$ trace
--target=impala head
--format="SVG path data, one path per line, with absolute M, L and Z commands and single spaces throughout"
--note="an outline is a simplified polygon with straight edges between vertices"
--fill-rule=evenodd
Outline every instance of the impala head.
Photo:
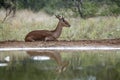
M 68 21 L 65 20 L 64 17 L 62 17 L 58 15 L 56 15 L 56 18 L 60 19 L 59 20 L 59 24 L 64 27 L 70 27 L 70 23 L 69 25 Z

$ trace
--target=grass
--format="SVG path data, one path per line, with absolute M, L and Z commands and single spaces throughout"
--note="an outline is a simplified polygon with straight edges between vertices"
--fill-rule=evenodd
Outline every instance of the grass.
M 116 38 L 120 38 L 120 16 L 115 17 L 113 16 L 96 17 L 84 19 L 78 18 L 80 17 L 74 18 L 70 16 L 65 16 L 66 20 L 68 20 L 71 25 L 71 27 L 69 28 L 64 28 L 62 33 L 59 39 L 60 40 L 75 40 L 92 39 L 107 39 Z M 7 40 L 21 40 L 23 41 L 25 37 L 25 35 L 29 32 L 33 30 L 44 29 L 51 30 L 55 28 L 58 22 L 58 21 L 53 14 L 53 16 L 51 16 L 43 12 L 33 13 L 32 11 L 26 10 L 17 11 L 16 16 L 13 18 L 8 18 L 3 24 L 2 21 L 3 17 L 4 19 L 5 13 L 5 12 L 1 10 L 0 13 L 1 17 L 0 18 L 0 41 Z

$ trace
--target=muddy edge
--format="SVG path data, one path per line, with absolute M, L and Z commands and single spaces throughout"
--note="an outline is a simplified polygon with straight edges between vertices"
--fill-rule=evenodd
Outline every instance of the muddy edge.
M 120 47 L 120 39 L 103 39 L 101 40 L 81 40 L 73 41 L 75 40 L 69 41 L 64 40 L 54 41 L 48 41 L 44 42 L 46 41 L 32 42 L 27 42 L 14 40 L 2 41 L 0 41 L 0 48 L 10 47 L 14 47 L 12 48 L 17 47 L 23 47 L 21 48 L 28 47 L 58 47 L 62 46 L 62 47 L 67 46 L 71 47 L 69 46 L 109 46 L 116 47 Z

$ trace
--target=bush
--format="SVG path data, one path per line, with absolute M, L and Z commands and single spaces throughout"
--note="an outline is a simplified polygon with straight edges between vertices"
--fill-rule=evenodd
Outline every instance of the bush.
M 117 15 L 119 15 L 120 13 L 120 8 L 116 5 L 113 6 L 109 8 L 111 13 Z
M 62 12 L 59 10 L 64 10 L 62 9 L 66 10 L 68 9 L 69 11 L 69 9 L 73 10 L 73 11 L 77 16 L 79 11 L 79 14 L 85 16 L 83 17 L 99 16 L 112 15 L 110 14 L 115 15 L 113 14 L 118 15 L 120 14 L 120 0 L 86 0 L 82 1 L 82 5 L 79 1 L 80 0 L 16 0 L 17 4 L 17 8 L 20 9 L 29 9 L 33 11 L 38 11 L 43 10 L 47 12 L 49 14 L 55 14 L 56 12 L 57 11 Z M 1 0 L 0 3 L 1 6 L 2 2 L 3 1 L 7 1 L 5 0 Z M 77 5 L 76 3 L 77 1 Z M 105 4 L 105 8 L 104 6 Z M 81 12 L 80 10 L 81 8 Z M 79 6 L 81 7 L 78 7 Z
M 98 7 L 95 3 L 91 2 L 86 2 L 83 7 L 83 15 L 87 17 L 90 16 L 96 16 L 97 10 L 98 12 Z

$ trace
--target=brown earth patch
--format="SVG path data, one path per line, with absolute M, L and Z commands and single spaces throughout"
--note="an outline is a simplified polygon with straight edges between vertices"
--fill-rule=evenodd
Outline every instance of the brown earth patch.
M 14 48 L 19 47 L 24 47 L 22 48 L 27 47 L 51 47 L 64 46 L 62 47 L 67 46 L 109 46 L 120 47 L 120 39 L 104 39 L 100 40 L 84 40 L 70 41 L 61 40 L 59 41 L 48 41 L 44 42 L 46 41 L 32 42 L 27 42 L 14 40 L 2 41 L 0 43 L 0 48 L 5 48 L 5 47 L 9 48 L 12 47 L 12 48 L 16 47 Z

